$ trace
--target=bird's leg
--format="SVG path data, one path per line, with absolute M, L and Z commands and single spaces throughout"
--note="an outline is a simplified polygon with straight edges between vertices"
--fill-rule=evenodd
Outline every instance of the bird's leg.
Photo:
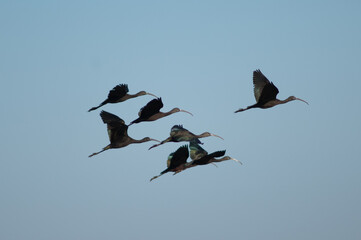
M 102 151 L 96 152 L 88 156 L 89 157 L 91 157 L 100 153 L 106 150 L 110 149 L 110 145 L 109 145 L 105 147 L 101 150 Z
M 176 171 L 172 174 L 175 175 L 183 171 L 184 170 L 186 169 L 181 169 Z
M 211 164 L 218 168 L 218 167 L 215 163 L 211 162 Z
M 160 174 L 160 175 L 155 176 L 150 179 L 150 182 L 155 179 L 161 176 L 162 175 L 164 174 Z
M 235 113 L 240 112 L 253 108 L 259 107 L 257 102 L 256 104 L 249 106 L 248 107 L 239 109 L 235 111 Z
M 94 107 L 88 110 L 88 112 L 95 110 L 104 105 L 108 103 L 108 100 L 103 101 L 101 104 L 98 105 L 100 106 Z
M 249 107 L 245 108 L 241 108 L 235 111 L 235 113 L 241 112 L 249 109 Z

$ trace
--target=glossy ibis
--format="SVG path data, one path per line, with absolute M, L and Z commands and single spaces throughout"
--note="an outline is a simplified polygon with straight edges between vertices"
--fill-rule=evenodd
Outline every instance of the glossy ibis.
M 129 126 L 133 124 L 133 123 L 137 123 L 145 121 L 154 121 L 160 118 L 162 118 L 177 112 L 184 112 L 189 114 L 193 116 L 193 114 L 187 111 L 179 109 L 180 108 L 173 108 L 171 111 L 167 112 L 160 112 L 160 110 L 163 106 L 162 99 L 160 98 L 156 98 L 147 103 L 144 107 L 141 108 L 138 114 L 139 117 L 130 123 Z
M 109 137 L 110 143 L 110 144 L 105 147 L 100 151 L 89 155 L 89 157 L 91 157 L 100 153 L 106 150 L 114 148 L 121 148 L 129 145 L 130 144 L 137 143 L 141 143 L 149 141 L 160 141 L 146 137 L 140 140 L 136 140 L 128 136 L 128 135 L 127 131 L 128 127 L 121 118 L 113 114 L 109 113 L 105 111 L 101 111 L 100 115 L 104 123 L 107 124 L 107 129 Z
M 141 91 L 135 94 L 128 94 L 129 89 L 127 84 L 120 84 L 116 86 L 111 90 L 109 91 L 107 99 L 102 102 L 99 106 L 89 109 L 88 112 L 95 110 L 100 107 L 108 103 L 116 103 L 126 101 L 126 100 L 140 96 L 146 95 L 150 95 L 156 97 L 154 94 L 143 91 Z
M 224 140 L 223 138 L 217 135 L 207 132 L 205 132 L 199 135 L 196 135 L 184 128 L 183 127 L 182 125 L 174 125 L 171 129 L 170 133 L 170 137 L 162 141 L 158 144 L 156 144 L 150 147 L 149 150 L 152 148 L 153 148 L 168 142 L 174 142 L 191 141 L 195 141 L 200 144 L 199 138 L 209 137 L 210 136 L 214 136 L 220 138 Z
M 171 153 L 168 157 L 167 164 L 167 168 L 163 171 L 157 176 L 155 176 L 149 180 L 151 181 L 155 179 L 168 172 L 173 172 L 180 171 L 184 166 L 187 162 L 187 157 L 188 159 L 189 153 L 188 146 L 186 145 L 179 147 L 175 152 Z
M 308 103 L 304 100 L 291 96 L 284 100 L 280 100 L 276 98 L 276 97 L 279 92 L 278 88 L 264 76 L 262 72 L 258 69 L 253 72 L 254 95 L 257 102 L 256 104 L 247 107 L 242 109 L 242 108 L 236 111 L 235 112 L 235 113 L 244 111 L 253 108 L 260 108 L 264 109 L 273 107 L 277 105 L 286 103 L 290 101 L 297 100 L 304 101 L 307 105 Z
M 228 156 L 224 156 L 226 151 L 225 150 L 221 151 L 218 151 L 208 154 L 208 152 L 203 149 L 197 142 L 191 140 L 190 145 L 190 156 L 192 160 L 191 162 L 187 163 L 181 168 L 177 169 L 174 174 L 176 174 L 186 169 L 200 165 L 213 164 L 216 162 L 220 162 L 228 160 L 232 160 L 242 164 L 239 160 L 233 158 Z M 223 157 L 221 158 L 218 157 Z

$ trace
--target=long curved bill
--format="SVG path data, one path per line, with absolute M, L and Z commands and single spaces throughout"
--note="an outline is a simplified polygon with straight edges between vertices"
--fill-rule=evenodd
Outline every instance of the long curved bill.
M 221 136 L 214 134 L 210 133 L 211 136 L 217 137 L 223 140 L 224 140 Z
M 241 164 L 242 166 L 242 162 L 236 159 L 232 158 L 229 159 L 237 162 Z
M 306 101 L 302 99 L 298 98 L 295 99 L 298 100 L 299 100 L 306 103 L 308 105 L 310 104 Z
M 180 110 L 178 111 L 183 112 L 190 114 L 192 117 L 193 115 L 193 114 L 185 110 L 180 109 Z
M 150 141 L 155 141 L 160 143 L 160 141 L 155 139 L 150 138 Z
M 159 98 L 157 96 L 151 93 L 147 92 L 145 93 L 148 95 L 150 95 L 156 98 Z
M 155 147 L 157 147 L 161 145 L 161 143 L 157 144 L 156 144 L 152 146 L 147 150 L 149 150 Z

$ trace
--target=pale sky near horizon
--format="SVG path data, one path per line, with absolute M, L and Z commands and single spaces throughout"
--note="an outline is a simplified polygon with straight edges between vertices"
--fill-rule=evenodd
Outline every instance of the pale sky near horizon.
M 2 109 L 0 153 L 0 238 L 5 240 L 36 239 L 211 239 L 318 239 L 361 239 L 361 165 L 360 156 L 361 112 L 360 107 L 361 1 L 9 1 L 1 0 L 0 5 L 0 74 L 1 84 L 0 105 Z M 168 143 L 150 150 L 151 142 L 106 151 L 92 158 L 87 156 L 109 144 L 106 128 L 98 114 L 102 109 L 117 115 L 128 123 L 136 118 L 139 110 L 153 97 L 143 96 L 122 103 L 109 105 L 89 113 L 88 109 L 101 103 L 113 87 L 121 83 L 128 84 L 130 93 L 146 90 L 162 98 L 165 112 L 177 106 L 194 114 L 177 113 L 158 121 L 135 124 L 129 127 L 128 134 L 137 140 L 147 136 L 160 140 L 167 138 L 172 125 L 181 124 L 194 133 L 211 132 L 221 136 L 226 140 L 211 137 L 202 139 L 202 147 L 209 152 L 227 149 L 226 154 L 242 161 L 243 165 L 230 161 L 190 169 L 174 176 L 168 173 L 153 181 L 148 180 L 165 169 L 168 155 L 186 143 Z M 235 114 L 234 110 L 256 103 L 253 95 L 252 72 L 259 68 L 279 89 L 279 100 L 292 95 L 307 100 L 310 105 L 295 101 L 266 110 L 255 109 Z

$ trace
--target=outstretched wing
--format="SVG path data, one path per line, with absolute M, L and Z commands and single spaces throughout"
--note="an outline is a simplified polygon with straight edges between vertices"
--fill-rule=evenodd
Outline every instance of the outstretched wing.
M 186 163 L 189 155 L 188 146 L 186 145 L 179 147 L 175 152 L 170 154 L 168 158 L 167 167 L 168 165 L 168 171 L 169 171 L 176 168 L 181 165 Z
M 140 119 L 146 119 L 159 112 L 163 105 L 161 98 L 156 98 L 147 103 L 143 108 L 141 108 L 138 114 Z
M 179 132 L 186 130 L 187 129 L 183 128 L 183 125 L 174 125 L 171 129 L 170 136 L 174 136 L 175 135 Z
M 268 102 L 268 101 L 276 99 L 276 97 L 279 92 L 276 86 L 271 82 L 271 83 L 264 86 L 263 90 L 259 99 L 257 103 L 261 104 L 261 105 Z
M 263 74 L 259 69 L 258 69 L 253 72 L 254 96 L 258 104 L 260 101 L 264 101 L 267 98 L 272 100 L 271 96 L 272 97 L 276 98 L 277 93 L 278 95 L 278 90 Z
M 125 96 L 128 92 L 129 91 L 128 86 L 127 84 L 120 84 L 116 86 L 111 90 L 109 92 L 108 97 L 108 101 L 111 102 L 116 102 L 121 98 Z
M 203 165 L 208 164 L 210 160 L 216 157 L 220 157 L 224 156 L 226 151 L 224 150 L 222 151 L 217 151 L 210 154 L 202 157 L 196 160 L 191 164 L 194 165 Z
M 207 155 L 208 153 L 200 146 L 199 145 L 196 141 L 191 141 L 190 144 L 190 156 L 193 161 L 201 158 Z
M 105 111 L 101 111 L 100 115 L 104 123 L 107 124 L 107 129 L 110 142 L 112 143 L 126 136 L 127 136 L 127 132 L 128 126 L 126 125 L 125 124 L 124 120 L 115 115 Z
M 174 125 L 171 130 L 170 135 L 171 139 L 175 142 L 190 141 L 194 141 L 197 143 L 201 144 L 201 141 L 197 138 L 195 134 L 184 128 L 183 127 L 182 125 Z
M 125 125 L 125 124 L 124 120 L 119 117 L 115 115 L 110 113 L 103 110 L 104 111 L 101 111 L 100 115 L 104 123 L 106 124 L 113 123 L 111 124 Z

